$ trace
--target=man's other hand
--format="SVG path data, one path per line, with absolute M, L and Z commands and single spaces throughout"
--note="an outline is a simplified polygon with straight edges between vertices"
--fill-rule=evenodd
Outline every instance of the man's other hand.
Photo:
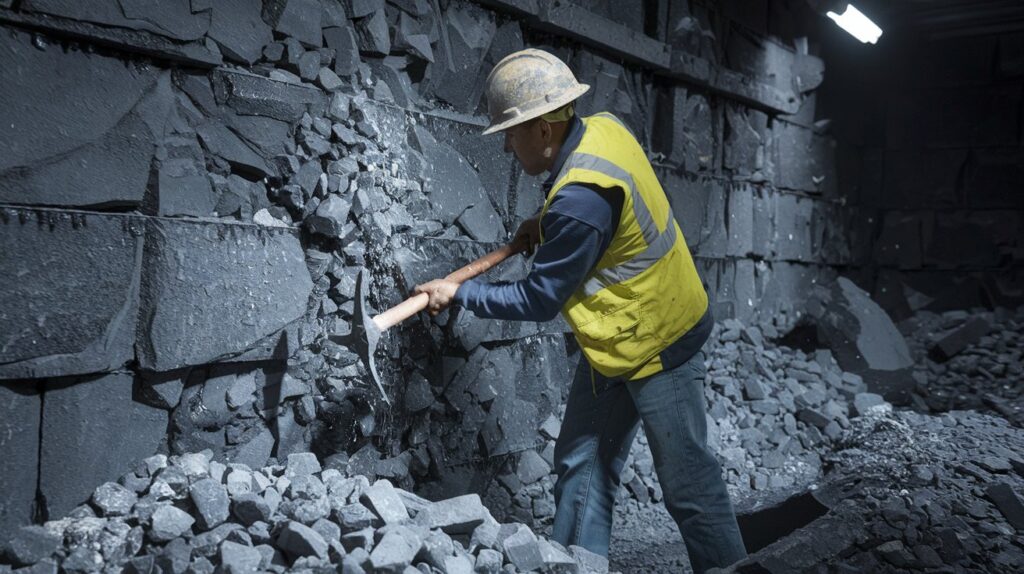
M 436 316 L 449 306 L 460 284 L 444 279 L 437 279 L 417 286 L 413 289 L 416 294 L 425 293 L 429 295 L 429 301 L 427 306 L 427 310 L 431 316 Z

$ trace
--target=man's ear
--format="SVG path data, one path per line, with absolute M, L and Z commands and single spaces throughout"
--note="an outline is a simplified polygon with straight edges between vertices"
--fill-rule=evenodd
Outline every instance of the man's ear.
M 552 129 L 551 125 L 546 121 L 540 118 L 538 121 L 541 137 L 545 144 L 550 144 L 552 140 Z

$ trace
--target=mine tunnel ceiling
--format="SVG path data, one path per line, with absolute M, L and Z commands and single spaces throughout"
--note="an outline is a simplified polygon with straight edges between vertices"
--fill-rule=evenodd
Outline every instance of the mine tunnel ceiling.
M 1024 3 L 1019 0 L 857 0 L 853 3 L 875 21 L 889 34 L 901 31 L 918 32 L 932 38 L 960 37 L 1024 31 Z

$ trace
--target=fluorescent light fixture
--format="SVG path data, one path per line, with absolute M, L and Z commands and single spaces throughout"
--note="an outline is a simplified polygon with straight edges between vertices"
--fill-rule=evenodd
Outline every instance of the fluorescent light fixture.
M 842 28 L 861 42 L 875 44 L 882 34 L 882 30 L 866 16 L 856 8 L 853 4 L 849 4 L 846 9 L 841 15 L 831 11 L 826 14 Z

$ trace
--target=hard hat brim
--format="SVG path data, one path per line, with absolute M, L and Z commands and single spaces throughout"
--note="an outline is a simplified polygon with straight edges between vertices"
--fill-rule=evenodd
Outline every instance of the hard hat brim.
M 493 123 L 483 130 L 482 135 L 488 135 L 534 119 L 568 104 L 577 99 L 587 92 L 590 88 L 590 84 L 579 84 L 563 97 L 548 104 L 533 109 L 528 113 L 494 124 Z

